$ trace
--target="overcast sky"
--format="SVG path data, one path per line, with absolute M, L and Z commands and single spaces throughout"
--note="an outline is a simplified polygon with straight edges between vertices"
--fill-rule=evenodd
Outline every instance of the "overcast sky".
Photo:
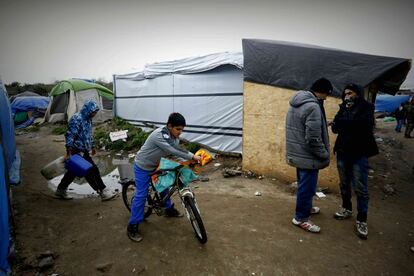
M 381 0 L 292 0 L 286 1 L 272 0 L 239 1 L 233 0 L 152 0 L 144 1 L 120 0 L 116 1 L 96 0 L 18 0 L 8 1 L 0 0 L 0 74 L 4 82 L 18 81 L 23 83 L 48 82 L 75 77 L 111 80 L 113 74 L 133 72 L 142 69 L 144 64 L 226 51 L 241 51 L 241 38 L 272 39 L 306 43 L 365 53 L 414 59 L 414 1 L 404 0 L 385 1 Z M 414 75 L 411 71 L 406 84 L 414 88 Z

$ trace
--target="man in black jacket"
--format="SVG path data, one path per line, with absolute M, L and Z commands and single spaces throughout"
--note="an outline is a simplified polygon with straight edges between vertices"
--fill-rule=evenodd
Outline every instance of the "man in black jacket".
M 340 109 L 336 115 L 332 124 L 332 131 L 338 135 L 334 148 L 337 158 L 337 165 L 340 181 L 340 187 L 342 199 L 342 208 L 334 214 L 335 218 L 340 220 L 348 218 L 352 216 L 352 204 L 351 200 L 352 194 L 352 185 L 357 196 L 357 208 L 358 212 L 357 216 L 356 227 L 357 233 L 360 238 L 366 239 L 368 234 L 367 218 L 369 194 L 367 185 L 368 177 L 368 158 L 374 155 L 378 154 L 378 148 L 373 134 L 374 122 L 374 106 L 363 98 L 361 89 L 356 84 L 350 84 L 345 87 L 342 96 L 343 101 L 340 105 Z

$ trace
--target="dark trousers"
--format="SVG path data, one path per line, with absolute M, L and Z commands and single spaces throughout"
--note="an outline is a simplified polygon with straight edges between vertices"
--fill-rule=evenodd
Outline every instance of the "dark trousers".
M 352 187 L 357 197 L 357 209 L 358 211 L 357 220 L 360 221 L 366 222 L 367 218 L 369 196 L 367 183 L 368 181 L 368 159 L 365 157 L 358 158 L 354 158 L 337 155 L 337 165 L 340 181 L 340 187 L 342 199 L 342 207 L 348 210 L 352 210 Z
M 412 121 L 407 121 L 407 123 L 405 131 L 405 137 L 411 137 L 410 135 L 414 128 L 414 122 Z
M 318 178 L 318 174 L 319 170 L 317 169 L 303 169 L 297 168 L 297 196 L 295 218 L 299 221 L 308 221 L 312 207 L 313 196 L 315 195 L 316 191 Z
M 96 191 L 101 191 L 106 188 L 100 175 L 100 173 L 98 168 L 90 156 L 88 152 L 84 152 L 83 154 L 83 158 L 92 164 L 92 168 L 90 169 L 85 177 L 85 178 L 91 187 Z M 76 176 L 71 173 L 67 171 L 58 186 L 58 189 L 62 190 L 66 190 L 71 183 L 72 183 Z M 72 154 L 76 154 L 76 153 L 80 154 L 82 152 L 76 151 L 72 151 Z

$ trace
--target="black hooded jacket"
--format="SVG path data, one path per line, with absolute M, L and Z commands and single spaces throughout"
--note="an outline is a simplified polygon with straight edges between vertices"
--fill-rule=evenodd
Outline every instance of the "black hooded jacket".
M 374 106 L 362 97 L 360 90 L 356 91 L 359 95 L 356 99 L 354 105 L 350 108 L 346 108 L 345 103 L 340 104 L 340 109 L 334 119 L 332 126 L 332 131 L 338 135 L 334 148 L 334 152 L 341 155 L 357 158 L 364 157 L 369 157 L 378 154 L 378 148 L 373 134 L 373 130 L 375 121 L 374 116 Z M 344 99 L 344 93 L 341 98 Z

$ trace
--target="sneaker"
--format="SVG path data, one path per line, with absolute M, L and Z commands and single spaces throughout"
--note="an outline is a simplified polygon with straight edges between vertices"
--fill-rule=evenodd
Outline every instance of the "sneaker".
M 342 220 L 352 217 L 352 211 L 346 209 L 342 207 L 341 207 L 339 211 L 338 211 L 334 214 L 334 218 L 338 220 Z
M 114 198 L 115 198 L 116 194 L 116 193 L 113 192 L 106 188 L 103 190 L 98 192 L 98 193 L 100 196 L 102 201 L 108 201 Z
M 73 198 L 73 197 L 68 195 L 66 190 L 58 189 L 55 192 L 54 197 L 58 199 L 68 200 L 72 200 Z
M 321 229 L 321 228 L 310 221 L 299 221 L 294 218 L 293 217 L 292 222 L 293 224 L 307 231 L 314 233 L 319 233 Z
M 357 235 L 362 239 L 367 239 L 368 233 L 368 227 L 366 222 L 364 222 L 356 221 L 356 227 Z
M 183 217 L 183 214 L 178 211 L 173 205 L 171 208 L 165 209 L 165 211 L 164 215 L 167 217 Z
M 143 240 L 142 234 L 141 236 L 139 233 L 138 228 L 138 224 L 128 224 L 127 229 L 127 235 L 129 238 L 130 239 L 135 242 L 139 242 Z
M 319 214 L 320 212 L 320 208 L 315 206 L 311 208 L 311 212 L 310 213 L 311 215 L 315 214 Z

